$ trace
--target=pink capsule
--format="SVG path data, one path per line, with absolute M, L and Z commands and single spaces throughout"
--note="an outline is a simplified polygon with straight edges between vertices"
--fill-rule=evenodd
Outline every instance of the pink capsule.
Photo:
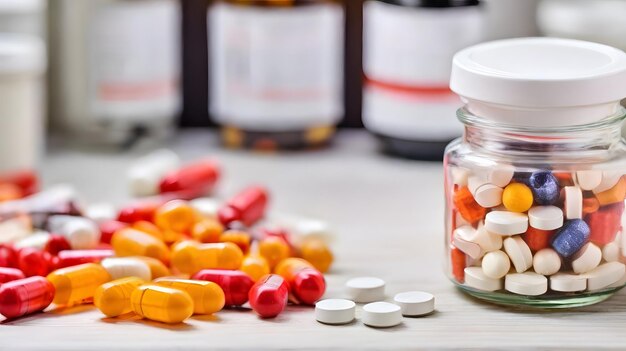
M 110 257 L 114 256 L 114 251 L 106 249 L 97 249 L 93 250 L 66 250 L 58 252 L 58 260 L 57 264 L 56 269 L 68 267 L 86 263 L 98 263 L 104 259 Z

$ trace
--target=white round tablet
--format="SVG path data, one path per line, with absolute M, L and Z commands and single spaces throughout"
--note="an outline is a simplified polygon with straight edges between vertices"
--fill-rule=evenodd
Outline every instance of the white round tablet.
M 407 292 L 399 293 L 394 296 L 394 301 L 401 309 L 403 316 L 420 316 L 428 314 L 434 311 L 435 299 L 433 295 L 429 293 L 418 291 L 411 291 Z
M 484 227 L 484 223 L 480 222 L 477 229 L 474 237 L 472 241 L 478 244 L 481 248 L 483 252 L 487 252 L 499 250 L 502 246 L 502 236 L 488 232 Z
M 488 181 L 493 184 L 497 186 L 502 188 L 509 184 L 513 177 L 515 168 L 510 165 L 499 165 L 490 170 L 488 177 Z
M 570 219 L 578 219 L 582 218 L 583 200 L 582 190 L 578 187 L 574 186 L 564 186 L 565 201 L 564 208 L 565 214 L 565 218 Z
M 527 270 L 532 266 L 533 262 L 533 258 L 531 250 L 528 246 L 520 236 L 506 238 L 503 242 L 503 245 L 506 252 L 511 260 L 516 271 L 519 273 L 525 272 Z
M 550 289 L 554 291 L 565 292 L 569 292 L 584 291 L 587 287 L 587 279 L 585 276 L 568 273 L 558 273 L 550 276 Z
M 503 277 L 509 272 L 510 268 L 510 260 L 508 255 L 502 251 L 499 250 L 490 252 L 485 255 L 482 260 L 482 268 L 483 272 L 486 276 L 494 279 L 498 279 Z
M 385 289 L 385 282 L 381 279 L 374 277 L 359 277 L 348 280 L 346 283 L 347 292 L 350 299 L 358 303 L 364 303 L 376 301 L 384 299 Z
M 593 189 L 593 193 L 597 194 L 610 189 L 614 187 L 619 181 L 623 173 L 616 171 L 602 171 L 602 179 L 599 185 Z
M 465 285 L 474 288 L 478 290 L 489 291 L 496 291 L 502 289 L 502 279 L 495 279 L 487 277 L 483 272 L 481 267 L 468 267 L 464 269 Z
M 573 256 L 571 264 L 573 271 L 578 274 L 585 273 L 590 271 L 597 267 L 600 263 L 602 258 L 602 252 L 599 247 L 592 243 L 587 243 Z
M 451 177 L 453 184 L 455 184 L 461 186 L 466 186 L 470 172 L 468 169 L 461 167 L 451 167 L 450 170 Z
M 519 234 L 526 232 L 528 225 L 528 218 L 525 214 L 506 211 L 490 211 L 485 218 L 485 229 L 494 234 L 505 235 L 505 236 Z
M 578 184 L 582 190 L 592 190 L 598 186 L 599 186 L 602 180 L 602 172 L 595 170 L 586 170 L 582 171 L 576 171 L 576 180 Z
M 531 208 L 528 212 L 529 225 L 534 228 L 542 230 L 553 230 L 559 228 L 563 225 L 563 213 L 561 209 L 555 206 L 536 206 Z
M 355 316 L 356 304 L 352 301 L 344 299 L 328 299 L 319 301 L 315 305 L 315 316 L 316 320 L 322 323 L 335 325 L 346 324 L 354 320 Z
M 499 206 L 502 202 L 502 196 L 503 190 L 502 188 L 492 184 L 483 184 L 476 189 L 474 196 L 475 201 L 481 206 L 485 208 L 489 208 Z
M 535 253 L 533 260 L 533 267 L 535 272 L 542 275 L 552 275 L 556 273 L 560 270 L 561 264 L 561 259 L 559 255 L 553 249 L 549 248 L 544 248 Z
M 548 286 L 548 281 L 545 276 L 532 272 L 527 272 L 523 273 L 515 273 L 507 274 L 505 278 L 505 289 L 510 292 L 521 295 L 535 296 L 544 294 L 547 290 Z
M 402 322 L 402 314 L 400 306 L 386 302 L 375 302 L 364 305 L 361 318 L 364 324 L 373 327 L 380 327 L 380 328 L 396 326 Z
M 481 186 L 488 183 L 488 182 L 484 176 L 480 175 L 472 175 L 468 177 L 467 186 L 471 194 L 473 195 L 475 194 L 477 189 Z
M 479 258 L 482 254 L 482 249 L 478 244 L 469 240 L 473 240 L 476 234 L 476 230 L 469 226 L 463 226 L 455 230 L 453 234 L 453 245 L 460 250 L 472 258 L 475 259 Z
M 587 278 L 587 286 L 588 290 L 592 291 L 602 289 L 607 287 L 616 282 L 621 280 L 625 276 L 626 270 L 625 265 L 619 262 L 608 262 L 610 263 L 605 263 L 597 267 L 591 271 L 584 274 Z
M 618 244 L 616 242 L 612 242 L 607 244 L 602 248 L 602 256 L 605 261 L 610 262 L 614 262 L 619 260 L 620 253 L 620 249 Z

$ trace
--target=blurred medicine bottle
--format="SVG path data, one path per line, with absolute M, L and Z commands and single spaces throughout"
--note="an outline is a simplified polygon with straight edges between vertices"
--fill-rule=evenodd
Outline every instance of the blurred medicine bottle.
M 209 67 L 209 113 L 221 129 L 223 142 L 226 147 L 265 150 L 314 148 L 327 144 L 334 134 L 335 126 L 344 115 L 343 94 L 344 13 L 341 3 L 335 0 L 217 0 L 210 8 L 208 14 Z
M 180 10 L 178 0 L 93 0 L 87 1 L 57 0 L 49 2 L 50 13 L 51 59 L 50 79 L 52 126 L 80 143 L 122 145 L 143 137 L 159 138 L 170 134 L 173 129 L 174 119 L 181 111 L 180 82 Z
M 385 152 L 412 159 L 441 160 L 446 143 L 462 134 L 462 130 L 456 122 L 455 112 L 461 101 L 448 87 L 451 70 L 451 61 L 455 52 L 467 46 L 480 42 L 483 36 L 484 14 L 478 0 L 368 0 L 364 2 L 363 65 L 364 76 L 363 89 L 363 122 L 367 129 L 380 139 Z

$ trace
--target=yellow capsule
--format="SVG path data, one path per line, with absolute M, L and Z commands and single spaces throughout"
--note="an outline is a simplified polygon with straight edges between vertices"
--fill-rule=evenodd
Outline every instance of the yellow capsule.
M 223 232 L 219 239 L 220 242 L 231 242 L 235 244 L 240 247 L 240 248 L 244 254 L 248 253 L 250 246 L 251 238 L 249 234 L 243 231 L 237 230 L 230 230 Z
M 172 249 L 171 266 L 179 271 L 183 273 L 192 274 L 197 272 L 202 269 L 224 269 L 233 270 L 239 268 L 243 259 L 243 254 L 240 248 L 236 245 L 232 243 L 200 243 L 188 240 L 177 243 Z
M 149 266 L 151 273 L 152 278 L 155 279 L 166 276 L 169 276 L 171 273 L 168 267 L 166 266 L 160 261 L 154 258 L 145 256 L 134 256 L 132 257 L 140 260 L 144 262 Z
M 275 236 L 270 236 L 260 241 L 259 246 L 259 251 L 260 255 L 264 257 L 267 261 L 271 268 L 275 267 L 279 262 L 286 258 L 290 257 L 290 249 L 287 243 L 282 238 Z
M 134 229 L 147 233 L 160 240 L 163 240 L 163 234 L 161 230 L 154 224 L 153 223 L 148 221 L 143 220 L 141 221 L 137 221 L 130 226 Z
M 507 210 L 514 212 L 524 212 L 530 209 L 533 203 L 533 196 L 532 192 L 529 187 L 521 183 L 511 183 L 505 187 L 502 196 L 502 201 Z
M 324 241 L 318 238 L 311 238 L 303 242 L 300 247 L 300 256 L 304 259 L 309 262 L 318 270 L 323 273 L 327 272 L 331 265 L 333 261 L 333 255 L 328 246 Z
M 179 323 L 190 317 L 193 313 L 193 300 L 187 292 L 180 290 L 154 285 L 143 285 L 134 290 L 131 296 L 131 306 L 133 311 L 141 317 L 165 323 Z
M 96 289 L 101 285 L 111 280 L 109 273 L 103 267 L 98 264 L 90 263 L 55 270 L 46 277 L 55 286 L 55 296 L 53 302 L 58 305 L 72 305 L 93 297 Z
M 194 224 L 191 229 L 190 233 L 192 238 L 200 242 L 205 243 L 211 243 L 218 242 L 220 237 L 224 230 L 224 228 L 220 222 L 214 219 L 203 219 Z
M 130 228 L 125 228 L 115 232 L 112 238 L 111 243 L 115 252 L 116 256 L 143 256 L 152 257 L 160 260 L 163 262 L 167 262 L 169 258 L 169 250 L 164 242 L 146 233 Z
M 138 277 L 127 277 L 119 279 L 100 285 L 95 292 L 94 299 L 94 305 L 104 314 L 108 317 L 115 317 L 132 311 L 130 298 L 133 291 L 146 282 Z
M 186 291 L 191 297 L 194 303 L 194 314 L 211 314 L 222 310 L 225 304 L 225 295 L 220 286 L 213 282 L 207 281 L 170 278 L 162 278 L 153 282 L 157 285 Z
M 162 230 L 169 230 L 180 233 L 184 232 L 188 232 L 195 223 L 197 219 L 197 213 L 185 200 L 172 200 L 159 207 L 154 214 L 154 223 Z
M 240 270 L 247 274 L 251 277 L 254 282 L 258 281 L 262 277 L 266 275 L 271 273 L 270 267 L 266 259 L 262 256 L 257 253 L 251 253 L 244 258 L 241 265 Z

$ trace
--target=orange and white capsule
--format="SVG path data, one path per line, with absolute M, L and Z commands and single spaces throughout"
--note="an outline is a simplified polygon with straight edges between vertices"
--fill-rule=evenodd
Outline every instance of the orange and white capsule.
M 132 256 L 132 258 L 140 260 L 147 264 L 151 272 L 151 276 L 153 280 L 154 279 L 171 275 L 171 273 L 168 267 L 164 265 L 161 261 L 151 257 L 143 256 Z
M 114 317 L 131 312 L 132 310 L 130 297 L 133 291 L 146 282 L 144 280 L 136 277 L 127 277 L 119 279 L 100 285 L 96 290 L 94 296 L 94 304 L 102 313 L 108 317 Z
M 179 323 L 190 317 L 193 313 L 194 308 L 194 304 L 190 295 L 186 291 L 155 285 L 143 285 L 134 290 L 131 296 L 131 306 L 133 311 L 141 317 L 165 323 Z
M 76 304 L 93 297 L 96 289 L 101 285 L 111 280 L 109 273 L 99 264 L 89 263 L 79 265 L 55 270 L 46 277 L 55 286 L 55 296 L 53 302 L 58 305 L 69 305 Z
M 188 240 L 180 242 L 172 248 L 171 264 L 173 268 L 183 273 L 192 274 L 204 269 L 229 269 L 233 270 L 239 268 L 243 259 L 243 254 L 240 248 L 236 245 L 230 242 L 222 243 L 200 243 Z
M 212 314 L 222 310 L 225 304 L 225 295 L 220 286 L 215 283 L 209 281 L 169 278 L 161 278 L 154 281 L 154 284 L 167 287 L 186 291 L 191 297 L 194 303 L 194 314 Z
M 128 277 L 136 277 L 149 282 L 152 279 L 151 270 L 147 263 L 138 259 L 130 257 L 112 257 L 104 259 L 100 264 L 107 271 L 113 280 Z

